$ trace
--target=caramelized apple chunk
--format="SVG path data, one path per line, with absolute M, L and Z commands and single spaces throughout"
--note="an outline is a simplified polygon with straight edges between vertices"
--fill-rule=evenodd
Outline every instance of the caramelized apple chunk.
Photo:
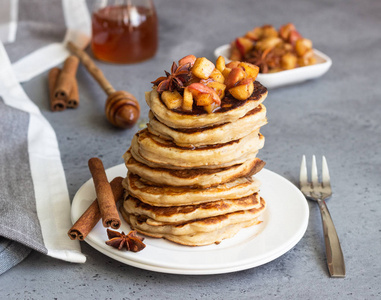
M 262 27 L 256 27 L 252 30 L 246 33 L 245 37 L 250 39 L 254 41 L 255 41 L 259 40 L 262 36 L 263 35 L 263 31 Z
M 304 56 L 304 55 L 308 50 L 312 49 L 312 41 L 308 39 L 304 38 L 300 38 L 302 39 L 298 39 L 295 43 L 295 49 L 298 56 Z
M 209 77 L 211 79 L 214 81 L 218 82 L 223 83 L 225 79 L 222 73 L 216 68 L 215 68 Z
M 187 87 L 188 90 L 192 95 L 196 102 L 198 106 L 204 106 L 210 104 L 214 102 L 219 105 L 221 104 L 221 100 L 215 91 L 211 88 L 201 83 L 193 83 Z M 211 96 L 209 97 L 203 96 L 206 94 Z
M 252 30 L 247 32 L 244 36 L 236 38 L 231 44 L 231 54 L 229 58 L 234 62 L 226 64 L 226 68 L 231 68 L 238 67 L 235 61 L 241 61 L 250 63 L 259 67 L 259 73 L 270 73 L 277 72 L 316 63 L 316 59 L 308 52 L 313 51 L 312 45 L 312 41 L 303 37 L 292 23 L 288 23 L 281 26 L 278 31 L 273 25 L 264 25 L 261 27 L 256 27 Z M 246 73 L 255 80 L 256 76 L 256 71 L 251 72 L 244 67 Z M 226 78 L 231 70 L 221 71 Z
M 207 82 L 207 86 L 211 88 L 216 92 L 220 99 L 223 99 L 225 95 L 225 93 L 226 85 L 222 83 L 213 81 L 208 83 Z
M 223 56 L 219 56 L 216 61 L 216 70 L 217 68 L 220 72 L 224 72 L 223 71 L 225 68 L 225 58 Z
M 249 98 L 252 94 L 254 90 L 254 86 L 252 78 L 246 78 L 238 82 L 236 86 L 229 89 L 230 94 L 236 99 L 239 100 L 245 100 Z
M 214 102 L 211 103 L 211 104 L 204 106 L 205 111 L 207 111 L 207 113 L 214 113 L 212 112 L 220 106 L 218 105 Z
M 227 89 L 229 89 L 233 87 L 238 82 L 243 79 L 247 77 L 247 75 L 243 69 L 239 67 L 234 67 L 236 68 L 232 68 L 231 71 L 226 78 L 224 84 L 225 84 Z
M 190 63 L 191 66 L 193 66 L 196 60 L 196 57 L 193 55 L 188 55 L 184 57 L 178 61 L 179 66 L 184 65 L 188 63 Z
M 282 39 L 284 40 L 288 40 L 289 36 L 291 31 L 295 30 L 295 28 L 294 24 L 290 23 L 288 23 L 286 24 L 281 26 L 279 30 L 279 33 Z
M 283 68 L 283 69 L 287 70 L 295 68 L 297 63 L 297 58 L 294 54 L 290 53 L 285 53 L 281 58 L 281 64 Z
M 241 61 L 233 61 L 229 62 L 227 65 L 226 63 L 226 67 L 231 68 L 231 69 L 239 66 L 240 62 Z
M 242 56 L 243 56 L 254 47 L 254 44 L 252 40 L 244 37 L 238 37 L 235 42 L 236 46 L 239 51 L 241 55 Z
M 180 107 L 185 111 L 192 111 L 193 105 L 193 97 L 191 92 L 190 92 L 188 87 L 187 86 L 184 90 L 182 106 Z
M 239 65 L 242 69 L 243 68 L 247 75 L 249 77 L 253 79 L 254 82 L 259 72 L 259 67 L 255 65 L 245 62 L 240 62 Z
M 192 68 L 192 74 L 197 77 L 203 79 L 207 79 L 212 73 L 215 68 L 215 65 L 210 61 L 204 57 L 201 57 L 196 59 Z
M 274 26 L 270 25 L 266 25 L 262 26 L 262 38 L 274 37 L 278 37 L 278 32 Z
M 161 97 L 162 100 L 169 110 L 170 109 L 176 109 L 182 106 L 183 98 L 177 90 L 173 90 L 175 91 L 166 91 L 162 92 Z
M 223 75 L 225 79 L 227 78 L 232 69 L 228 67 L 226 67 L 222 72 Z

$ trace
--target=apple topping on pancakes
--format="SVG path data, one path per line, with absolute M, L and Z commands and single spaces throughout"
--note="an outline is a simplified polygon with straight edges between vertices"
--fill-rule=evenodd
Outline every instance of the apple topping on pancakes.
M 179 60 L 178 65 L 174 61 L 171 68 L 171 73 L 165 71 L 166 77 L 160 77 L 152 82 L 160 95 L 161 99 L 168 109 L 189 112 L 196 110 L 196 107 L 202 107 L 207 113 L 211 113 L 221 107 L 222 100 L 225 98 L 225 94 L 229 94 L 237 100 L 245 100 L 249 98 L 254 91 L 254 82 L 259 72 L 259 67 L 249 63 L 239 62 L 232 62 L 226 65 L 224 59 L 221 55 L 217 60 L 215 65 L 210 61 L 204 57 L 197 58 L 191 54 Z
M 189 55 L 173 63 L 170 72 L 165 71 L 165 76 L 155 79 L 151 92 L 146 92 L 146 101 L 150 109 L 148 127 L 136 133 L 129 148 L 123 156 L 128 172 L 123 184 L 126 191 L 124 202 L 120 209 L 123 217 L 133 229 L 147 236 L 166 239 L 182 245 L 197 246 L 219 243 L 224 239 L 232 237 L 243 228 L 260 224 L 263 212 L 266 208 L 266 201 L 260 197 L 260 181 L 254 177 L 266 164 L 256 155 L 264 145 L 264 137 L 260 132 L 260 128 L 267 123 L 266 109 L 262 102 L 267 98 L 267 89 L 255 80 L 260 69 L 256 66 L 248 63 L 236 61 L 226 64 L 222 56 L 214 63 L 204 57 Z

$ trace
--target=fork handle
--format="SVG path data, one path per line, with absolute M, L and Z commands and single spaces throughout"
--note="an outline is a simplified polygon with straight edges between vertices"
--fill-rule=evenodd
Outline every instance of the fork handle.
M 320 209 L 323 227 L 324 236 L 328 269 L 331 277 L 345 277 L 345 264 L 343 255 L 341 247 L 337 233 L 333 222 L 327 206 L 324 200 L 318 199 L 317 201 Z

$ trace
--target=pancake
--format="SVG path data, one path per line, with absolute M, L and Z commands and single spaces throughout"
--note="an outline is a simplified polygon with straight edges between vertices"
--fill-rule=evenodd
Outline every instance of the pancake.
M 238 140 L 232 141 L 228 143 L 195 148 L 191 149 L 177 146 L 172 142 L 164 140 L 149 133 L 148 129 L 143 129 L 134 135 L 131 144 L 131 152 L 135 159 L 140 161 L 138 155 L 149 161 L 164 167 L 172 166 L 172 168 L 197 168 L 206 166 L 221 167 L 237 164 L 237 160 L 242 160 L 242 162 L 249 158 L 251 153 L 252 155 L 264 146 L 264 136 L 260 134 L 258 130 Z
M 129 172 L 122 183 L 129 194 L 148 204 L 155 206 L 173 206 L 190 205 L 214 201 L 224 199 L 224 200 L 240 198 L 251 195 L 259 191 L 260 181 L 253 177 L 242 177 L 230 182 L 206 189 L 200 188 L 179 187 L 167 186 L 155 186 L 146 184 L 140 180 L 140 177 Z
M 163 139 L 173 141 L 176 145 L 184 147 L 197 147 L 214 144 L 221 144 L 240 139 L 259 129 L 259 128 L 267 123 L 266 114 L 266 109 L 264 105 L 260 104 L 257 107 L 250 111 L 243 117 L 232 123 L 231 122 L 204 128 L 180 129 L 173 129 L 162 123 L 157 119 L 150 110 L 149 116 L 150 120 L 147 126 L 149 132 Z
M 180 110 L 169 110 L 161 100 L 155 88 L 153 88 L 151 92 L 146 92 L 145 97 L 148 105 L 155 116 L 160 122 L 172 128 L 201 128 L 229 122 L 234 122 L 241 118 L 264 101 L 267 96 L 267 89 L 258 82 L 254 82 L 254 92 L 247 100 L 243 101 L 237 100 L 230 96 L 225 97 L 222 101 L 221 107 L 214 112 L 209 114 L 201 108 L 199 109 L 195 109 L 191 112 L 188 113 Z
M 139 152 L 135 152 L 133 148 L 130 148 L 129 150 L 132 156 L 139 162 L 148 166 L 152 168 L 164 168 L 174 170 L 189 169 L 187 170 L 196 169 L 208 169 L 225 168 L 240 164 L 242 164 L 248 160 L 252 160 L 256 158 L 257 152 L 255 152 L 247 153 L 246 156 L 241 157 L 227 162 L 219 165 L 215 165 L 211 164 L 195 167 L 181 167 L 173 165 L 162 163 L 158 163 L 148 160 L 141 156 Z
M 183 235 L 179 236 L 168 234 L 163 234 L 161 237 L 173 242 L 186 246 L 203 246 L 213 244 L 219 244 L 225 239 L 231 238 L 237 234 L 241 229 L 262 223 L 256 219 L 253 219 L 248 221 L 230 225 L 224 227 L 214 231 L 210 232 L 193 234 L 189 235 Z M 136 230 L 143 234 L 150 235 L 150 233 L 145 233 L 141 230 Z
M 247 210 L 243 210 L 227 214 L 200 219 L 185 222 L 181 224 L 169 224 L 149 225 L 146 217 L 137 216 L 129 213 L 122 207 L 121 212 L 123 217 L 129 225 L 140 233 L 153 237 L 160 238 L 165 238 L 174 242 L 186 245 L 195 246 L 205 245 L 219 242 L 234 235 L 242 228 L 254 225 L 260 223 L 257 218 L 262 214 L 266 207 L 265 201 L 261 198 L 261 207 Z
M 177 170 L 164 168 L 152 168 L 138 161 L 132 156 L 130 151 L 127 151 L 123 156 L 127 169 L 132 173 L 139 175 L 140 177 L 152 182 L 156 185 L 188 186 L 191 187 L 201 187 L 205 188 L 228 182 L 240 177 L 251 176 L 259 172 L 264 166 L 266 163 L 258 158 L 250 159 L 241 164 L 234 165 L 229 167 L 212 169 L 207 169 L 203 168 L 199 169 L 181 169 Z
M 170 234 L 156 234 L 143 230 L 139 228 L 133 228 L 139 233 L 150 237 L 159 238 L 164 238 L 170 241 L 186 246 L 202 246 L 209 245 L 214 243 L 219 244 L 222 240 L 230 238 L 237 234 L 241 229 L 255 225 L 261 223 L 261 222 L 256 219 L 253 219 L 248 221 L 230 225 L 224 227 L 214 231 L 210 232 L 206 232 L 188 235 L 184 235 L 178 236 Z M 129 222 L 130 217 L 122 208 L 121 212 L 123 217 L 126 221 L 132 228 L 132 226 Z
M 222 200 L 210 202 L 194 205 L 165 207 L 153 206 L 144 203 L 136 198 L 127 195 L 127 196 L 123 203 L 124 210 L 130 214 L 147 217 L 146 223 L 150 225 L 158 224 L 158 222 L 165 223 L 182 223 L 187 221 L 221 215 L 238 211 L 262 207 L 261 206 L 260 198 L 258 193 L 238 199 L 228 200 Z

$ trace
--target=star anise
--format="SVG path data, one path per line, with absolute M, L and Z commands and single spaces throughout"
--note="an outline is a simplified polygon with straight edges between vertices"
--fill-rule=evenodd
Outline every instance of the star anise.
M 191 77 L 191 73 L 190 71 L 191 67 L 191 63 L 188 63 L 178 66 L 174 61 L 171 68 L 171 73 L 165 71 L 166 77 L 160 77 L 151 83 L 157 86 L 157 92 L 161 93 L 168 90 L 171 91 L 177 90 L 180 91 L 184 88 L 184 86 L 188 81 Z
M 123 250 L 121 249 L 126 248 L 127 251 L 138 252 L 144 249 L 146 246 L 143 242 L 144 238 L 137 236 L 137 234 L 136 230 L 131 231 L 126 235 L 122 230 L 121 234 L 120 232 L 107 229 L 107 233 L 109 240 L 105 243 L 108 245 L 118 249 L 119 250 Z

